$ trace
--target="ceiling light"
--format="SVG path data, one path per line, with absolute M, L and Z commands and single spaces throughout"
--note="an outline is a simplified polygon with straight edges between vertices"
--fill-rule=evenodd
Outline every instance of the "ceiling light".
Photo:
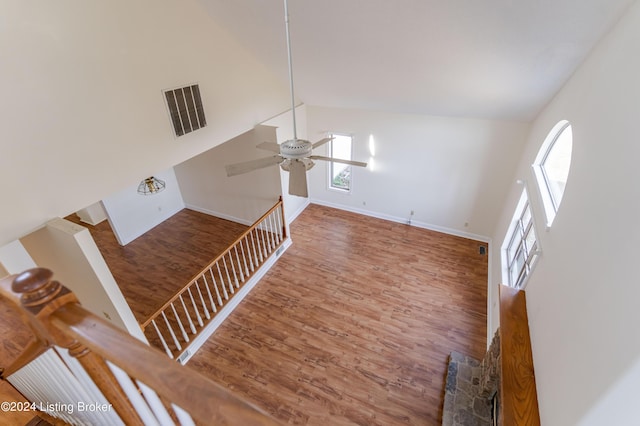
M 145 195 L 151 195 L 163 191 L 165 188 L 165 182 L 152 176 L 145 179 L 139 184 L 137 190 L 138 194 Z

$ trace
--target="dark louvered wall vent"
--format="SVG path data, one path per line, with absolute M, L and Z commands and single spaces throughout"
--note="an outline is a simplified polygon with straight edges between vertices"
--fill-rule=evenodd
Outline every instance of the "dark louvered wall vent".
M 199 85 L 192 85 L 164 92 L 174 130 L 176 136 L 181 136 L 206 126 L 206 121 L 200 94 Z

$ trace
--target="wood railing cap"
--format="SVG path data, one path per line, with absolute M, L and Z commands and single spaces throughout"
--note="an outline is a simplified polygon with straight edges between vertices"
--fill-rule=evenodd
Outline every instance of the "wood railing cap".
M 12 283 L 11 289 L 16 293 L 21 294 L 21 301 L 24 306 L 35 306 L 42 305 L 55 298 L 62 288 L 59 282 L 52 280 L 53 274 L 51 270 L 44 268 L 33 268 L 23 272 L 15 277 Z

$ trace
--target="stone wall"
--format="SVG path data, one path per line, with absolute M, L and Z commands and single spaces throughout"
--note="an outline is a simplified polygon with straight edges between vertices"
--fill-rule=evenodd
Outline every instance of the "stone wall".
M 494 335 L 490 346 L 481 364 L 482 371 L 480 377 L 480 388 L 481 396 L 490 399 L 495 393 L 500 391 L 501 367 L 500 340 L 499 328 Z

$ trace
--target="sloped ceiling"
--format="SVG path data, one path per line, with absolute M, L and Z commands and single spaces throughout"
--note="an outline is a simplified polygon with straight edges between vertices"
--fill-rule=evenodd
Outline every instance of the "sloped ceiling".
M 554 95 L 601 37 L 614 25 L 633 0 L 392 0 L 289 0 L 296 97 L 303 102 L 314 105 L 437 115 L 530 121 Z M 287 68 L 283 0 L 201 0 L 213 18 L 228 30 L 260 60 L 286 82 Z

